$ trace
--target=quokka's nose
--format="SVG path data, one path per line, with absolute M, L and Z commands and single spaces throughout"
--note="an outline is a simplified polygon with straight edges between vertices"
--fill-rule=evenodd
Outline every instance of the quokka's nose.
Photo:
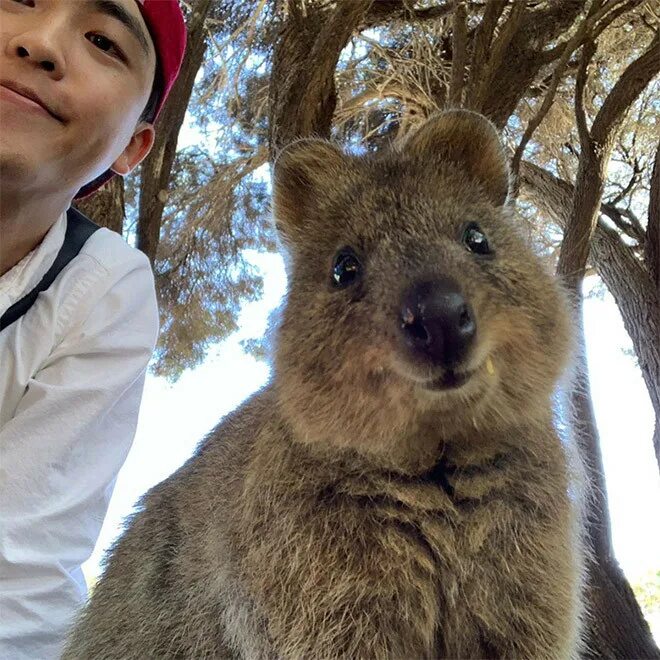
M 464 297 L 457 283 L 448 277 L 416 282 L 404 295 L 401 308 L 400 328 L 406 344 L 412 353 L 429 361 L 435 366 L 453 368 L 465 359 L 473 342 L 476 332 L 476 322 L 471 307 Z

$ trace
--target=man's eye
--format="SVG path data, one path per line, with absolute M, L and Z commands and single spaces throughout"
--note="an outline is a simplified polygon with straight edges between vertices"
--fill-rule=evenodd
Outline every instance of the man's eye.
M 98 33 L 91 33 L 86 35 L 89 41 L 95 46 L 101 50 L 115 55 L 123 59 L 123 54 L 114 41 Z
M 34 7 L 35 5 L 34 0 L 13 0 L 15 3 L 27 6 L 28 7 Z

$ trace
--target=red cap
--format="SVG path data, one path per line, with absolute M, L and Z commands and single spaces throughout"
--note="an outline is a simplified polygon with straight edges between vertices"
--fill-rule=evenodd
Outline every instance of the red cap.
M 156 103 L 155 112 L 152 121 L 156 120 L 181 68 L 185 50 L 187 34 L 185 22 L 178 0 L 136 0 L 153 41 L 160 74 L 161 92 Z M 78 191 L 74 199 L 81 199 L 94 192 L 114 176 L 112 171 L 108 170 Z
M 154 120 L 158 115 L 177 77 L 183 60 L 186 44 L 187 31 L 178 0 L 136 0 L 152 37 L 161 73 L 162 92 L 157 104 Z

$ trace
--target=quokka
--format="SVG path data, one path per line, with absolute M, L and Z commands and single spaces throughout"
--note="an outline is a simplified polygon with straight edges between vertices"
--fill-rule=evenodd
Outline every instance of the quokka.
M 553 425 L 552 397 L 571 355 L 572 337 L 565 298 L 515 228 L 506 158 L 493 126 L 479 114 L 450 110 L 433 117 L 401 145 L 379 155 L 351 156 L 325 140 L 300 140 L 282 151 L 273 170 L 273 210 L 288 269 L 289 289 L 276 337 L 272 382 L 223 420 L 182 468 L 148 493 L 109 557 L 107 568 L 69 641 L 65 659 L 156 658 L 496 658 L 553 659 L 579 656 L 582 557 L 577 502 L 571 495 L 571 466 Z

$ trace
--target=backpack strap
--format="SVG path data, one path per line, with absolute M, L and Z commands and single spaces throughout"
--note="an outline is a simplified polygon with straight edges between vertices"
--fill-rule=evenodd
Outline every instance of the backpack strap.
M 89 237 L 100 227 L 74 208 L 70 208 L 67 212 L 67 226 L 63 244 L 52 265 L 35 288 L 8 308 L 0 319 L 0 331 L 10 325 L 27 312 L 36 300 L 40 292 L 47 290 L 67 264 L 76 257 Z

